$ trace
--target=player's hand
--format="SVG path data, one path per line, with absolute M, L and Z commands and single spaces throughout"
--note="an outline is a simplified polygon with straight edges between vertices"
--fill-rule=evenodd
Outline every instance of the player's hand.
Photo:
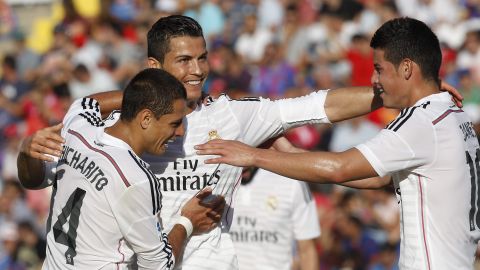
M 212 164 L 223 163 L 235 166 L 243 167 L 254 166 L 255 164 L 255 154 L 257 149 L 237 141 L 216 139 L 208 142 L 204 144 L 198 145 L 194 147 L 199 155 L 219 155 L 220 157 L 213 158 L 205 160 L 205 164 Z
M 441 81 L 441 83 L 440 87 L 441 91 L 445 91 L 449 92 L 452 97 L 452 101 L 454 101 L 459 108 L 463 107 L 463 103 L 462 102 L 464 98 L 463 97 L 456 88 L 449 84 L 443 81 Z
M 64 124 L 61 123 L 54 126 L 48 127 L 37 131 L 33 134 L 27 137 L 23 140 L 21 145 L 20 152 L 24 153 L 30 157 L 46 161 L 54 161 L 54 158 L 51 156 L 60 157 L 62 149 L 62 144 L 66 141 L 60 136 L 60 132 Z
M 211 188 L 205 188 L 198 193 L 187 202 L 184 206 L 181 211 L 181 215 L 186 217 L 192 222 L 193 228 L 193 234 L 195 235 L 207 232 L 211 230 L 217 226 L 221 219 L 225 205 L 225 200 L 222 196 L 216 195 L 212 195 L 212 191 Z M 203 202 L 207 197 L 210 198 L 207 203 Z

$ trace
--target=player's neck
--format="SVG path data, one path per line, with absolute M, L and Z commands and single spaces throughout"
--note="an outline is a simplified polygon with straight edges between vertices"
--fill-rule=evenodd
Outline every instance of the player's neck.
M 203 93 L 201 97 L 197 99 L 189 100 L 187 102 L 187 114 L 188 114 L 197 109 L 198 106 L 202 106 L 201 105 L 204 101 L 208 95 Z
M 410 107 L 415 105 L 419 100 L 423 99 L 423 98 L 431 95 L 440 93 L 440 91 L 439 87 L 435 82 L 431 81 L 421 81 L 423 82 L 416 85 L 415 85 L 411 92 L 410 99 Z
M 188 101 L 187 104 L 186 113 L 188 114 L 195 110 L 199 104 L 198 105 L 198 100 L 194 100 L 196 101 Z
M 135 154 L 139 155 L 143 154 L 144 150 L 142 143 L 141 134 L 137 134 L 133 128 L 126 121 L 118 120 L 113 126 L 105 128 L 105 132 L 110 135 L 127 143 L 132 149 Z

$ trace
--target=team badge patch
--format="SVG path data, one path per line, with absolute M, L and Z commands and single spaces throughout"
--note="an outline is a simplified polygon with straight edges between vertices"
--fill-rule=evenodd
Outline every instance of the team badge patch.
M 209 140 L 217 139 L 221 139 L 221 138 L 218 134 L 217 130 L 212 130 L 208 132 Z
M 273 196 L 269 196 L 266 201 L 267 209 L 273 211 L 275 211 L 278 206 L 278 202 L 277 197 Z

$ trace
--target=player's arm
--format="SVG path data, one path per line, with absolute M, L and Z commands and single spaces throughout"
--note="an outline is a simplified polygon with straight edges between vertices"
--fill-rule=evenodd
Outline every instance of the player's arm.
M 211 189 L 204 189 L 195 196 L 190 199 L 181 210 L 181 217 L 184 217 L 190 221 L 191 227 L 186 220 L 184 220 L 187 224 L 184 223 L 180 224 L 175 224 L 168 236 L 170 244 L 171 244 L 175 258 L 178 258 L 182 253 L 186 240 L 192 235 L 198 235 L 207 232 L 216 227 L 221 218 L 225 204 L 224 198 L 220 196 L 216 196 L 206 204 L 202 203 L 202 200 L 211 195 Z
M 340 185 L 342 185 L 348 187 L 359 189 L 378 189 L 382 188 L 391 184 L 391 177 L 392 176 L 389 175 L 382 177 L 373 177 L 359 180 L 355 180 L 341 183 Z
M 350 87 L 346 88 L 341 88 L 328 91 L 324 106 L 326 116 L 328 117 L 329 121 L 333 123 L 363 115 L 381 107 L 384 104 L 379 96 L 380 91 L 374 91 L 374 88 L 370 87 Z
M 383 102 L 379 95 L 383 91 L 375 87 L 347 87 L 345 88 L 341 88 L 328 91 L 324 106 L 326 115 L 330 122 L 337 122 L 366 114 L 383 106 Z M 442 82 L 441 87 L 442 91 L 447 91 L 452 95 L 452 99 L 456 102 L 459 107 L 461 107 L 463 98 L 461 94 L 452 86 L 446 83 Z
M 322 152 L 294 153 L 286 153 L 268 149 L 261 149 L 253 148 L 237 141 L 217 140 L 212 140 L 205 144 L 196 146 L 198 154 L 209 155 L 219 155 L 219 157 L 206 160 L 206 163 L 224 163 L 236 166 L 255 166 L 292 178 L 305 181 L 320 183 L 343 183 L 349 181 L 363 179 L 378 176 L 374 169 L 360 151 L 355 148 L 340 153 Z
M 140 269 L 173 269 L 176 258 L 180 257 L 186 242 L 189 238 L 191 234 L 198 234 L 206 232 L 214 228 L 220 219 L 222 213 L 216 211 L 223 211 L 224 199 L 219 197 L 218 200 L 210 205 L 205 205 L 201 203 L 203 199 L 211 194 L 211 189 L 205 189 L 200 192 L 189 200 L 182 209 L 181 214 L 184 218 L 179 218 L 176 225 L 172 229 L 168 235 L 163 231 L 158 218 L 158 205 L 152 205 L 152 201 L 148 184 L 147 186 L 139 185 L 130 186 L 119 198 L 117 194 L 106 194 L 111 196 L 112 200 L 116 201 L 112 208 L 122 234 L 137 256 L 137 263 Z
M 54 126 L 45 128 L 37 131 L 32 135 L 25 138 L 22 142 L 19 154 L 17 160 L 17 167 L 19 180 L 24 187 L 30 189 L 39 189 L 49 185 L 49 181 L 53 176 L 49 174 L 51 172 L 50 168 L 56 164 L 53 157 L 59 157 L 61 153 L 64 140 L 60 135 L 60 131 L 63 125 L 61 123 Z
M 384 187 L 391 183 L 391 177 L 388 175 L 383 177 L 373 177 L 365 179 L 349 181 L 347 182 L 341 183 L 341 185 L 353 188 L 362 189 L 376 189 Z M 309 152 L 304 149 L 298 148 L 293 145 L 284 137 L 280 136 L 272 139 L 267 142 L 267 146 L 271 149 L 283 152 L 292 153 L 304 153 Z
M 102 118 L 103 118 L 109 115 L 112 111 L 121 109 L 121 105 L 123 98 L 123 91 L 119 90 L 115 90 L 113 91 L 101 92 L 87 96 L 87 98 L 91 98 L 95 100 L 99 103 L 99 105 L 101 112 Z
M 301 270 L 313 270 L 319 269 L 319 259 L 316 248 L 315 239 L 320 236 L 320 231 L 319 220 L 315 202 L 307 183 L 296 181 L 291 183 L 292 187 L 292 208 L 291 221 L 293 225 L 293 232 L 297 245 L 297 256 Z
M 302 270 L 318 270 L 319 268 L 319 257 L 317 252 L 316 247 L 315 239 L 309 239 L 305 240 L 297 240 L 297 248 L 299 260 L 300 268 Z
M 379 97 L 380 89 L 372 87 L 349 87 L 332 90 L 313 92 L 305 96 L 283 99 L 272 101 L 262 98 L 248 98 L 240 100 L 230 100 L 231 112 L 234 114 L 239 126 L 243 131 L 243 136 L 242 141 L 252 145 L 259 145 L 270 138 L 283 134 L 287 129 L 308 124 L 319 124 L 336 122 L 366 114 L 382 106 L 382 101 Z M 461 95 L 452 87 L 442 83 L 442 87 L 451 93 L 456 100 L 461 104 L 458 100 L 462 99 Z
M 56 167 L 56 162 L 53 157 L 60 157 L 64 140 L 59 134 L 63 126 L 61 123 L 54 126 L 44 128 L 37 131 L 23 140 L 17 160 L 17 168 L 19 180 L 24 187 L 30 189 L 40 189 L 48 186 L 53 178 L 54 172 L 50 169 Z M 87 97 L 97 100 L 99 104 L 102 116 L 106 116 L 114 110 L 120 109 L 123 95 L 122 91 L 111 91 L 94 94 Z

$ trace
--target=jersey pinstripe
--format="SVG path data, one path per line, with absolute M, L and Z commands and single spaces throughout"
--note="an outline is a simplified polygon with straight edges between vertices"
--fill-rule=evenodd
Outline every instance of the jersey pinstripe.
M 235 192 L 240 183 L 241 169 L 223 164 L 218 165 L 204 164 L 204 160 L 210 156 L 197 156 L 193 147 L 214 138 L 237 140 L 256 146 L 268 139 L 282 133 L 288 128 L 309 123 L 329 123 L 324 110 L 326 91 L 320 91 L 301 98 L 272 101 L 261 98 L 237 100 L 231 100 L 226 96 L 222 96 L 206 105 L 201 105 L 186 117 L 186 132 L 185 136 L 168 145 L 167 151 L 163 156 L 145 158 L 162 183 L 163 205 L 161 215 L 164 226 L 167 231 L 172 228 L 183 204 L 198 191 L 206 186 L 213 187 L 214 193 L 224 195 L 227 203 L 220 227 L 213 230 L 207 234 L 191 237 L 186 246 L 183 257 L 182 269 L 238 269 L 237 262 L 231 237 L 228 233 L 231 223 L 235 206 Z
M 51 202 L 50 214 L 47 224 L 47 256 L 42 269 L 130 269 L 133 255 L 136 254 L 139 269 L 173 269 L 174 259 L 166 234 L 162 233 L 159 221 L 159 212 L 161 208 L 161 195 L 159 187 L 159 181 L 149 169 L 147 164 L 138 157 L 126 143 L 104 132 L 104 123 L 101 119 L 98 103 L 92 99 L 85 98 L 74 102 L 65 116 L 62 135 L 66 140 L 63 152 L 58 164 Z
M 251 181 L 239 187 L 236 207 L 230 232 L 232 236 L 239 263 L 239 268 L 243 270 L 253 269 L 264 270 L 288 270 L 292 268 L 293 252 L 293 247 L 296 240 L 304 240 L 316 238 L 320 235 L 320 231 L 316 207 L 307 184 L 260 169 L 259 168 Z
M 367 159 L 380 176 L 388 174 L 392 175 L 401 211 L 401 252 L 399 264 L 401 269 L 460 269 L 472 269 L 480 233 L 479 192 L 478 184 L 480 151 L 477 138 L 473 129 L 473 125 L 466 114 L 453 103 L 447 92 L 426 97 L 418 101 L 414 107 L 405 109 L 390 125 L 370 141 L 357 147 Z

